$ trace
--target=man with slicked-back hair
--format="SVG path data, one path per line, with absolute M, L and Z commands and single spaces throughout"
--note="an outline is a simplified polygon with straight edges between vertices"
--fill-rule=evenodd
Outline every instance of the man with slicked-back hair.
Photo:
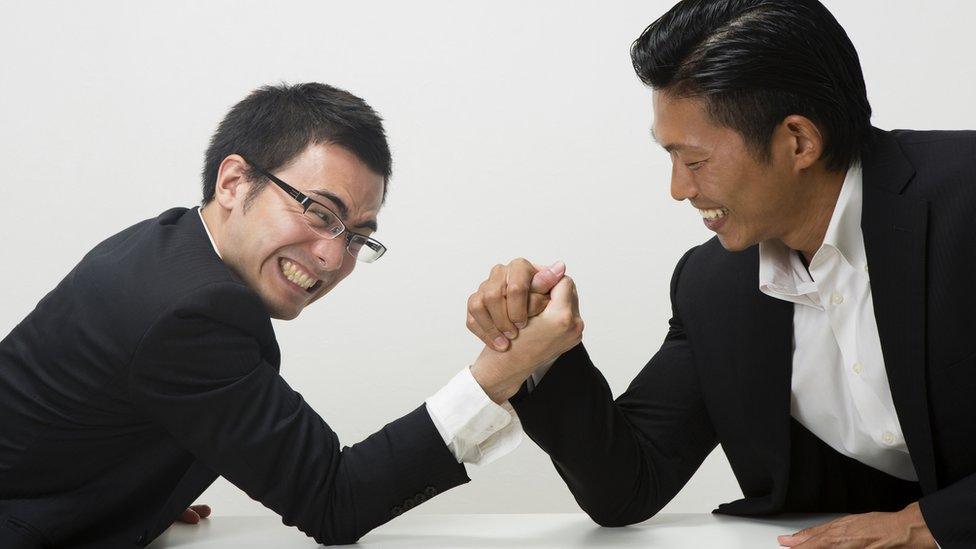
M 512 400 L 526 433 L 546 451 L 582 508 L 600 525 L 619 526 L 646 520 L 671 501 L 717 444 L 721 444 L 745 497 L 717 507 L 718 514 L 751 515 L 798 512 L 845 513 L 841 518 L 777 539 L 780 545 L 792 547 L 976 547 L 976 319 L 976 234 L 971 217 L 976 208 L 976 131 L 885 131 L 874 127 L 857 53 L 837 20 L 816 0 L 683 0 L 649 26 L 633 44 L 631 54 L 639 78 L 652 89 L 653 136 L 672 158 L 671 195 L 694 206 L 716 237 L 688 251 L 677 264 L 671 284 L 672 316 L 663 345 L 616 400 L 582 345 L 539 367 Z M 506 284 L 527 284 L 536 271 L 522 259 L 492 273 L 472 303 L 473 332 L 488 343 L 511 325 L 491 296 L 504 296 Z

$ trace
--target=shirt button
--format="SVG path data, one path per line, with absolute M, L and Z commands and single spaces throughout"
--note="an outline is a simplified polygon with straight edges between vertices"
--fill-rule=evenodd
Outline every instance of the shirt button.
M 843 303 L 844 299 L 844 298 L 841 294 L 834 292 L 831 297 L 831 302 L 835 305 L 839 305 Z
M 862 370 L 862 364 L 859 362 L 855 362 L 852 366 L 853 371 L 857 374 L 860 374 Z
M 894 440 L 894 436 L 891 432 L 887 431 L 885 431 L 882 436 L 882 439 L 885 444 L 892 444 Z

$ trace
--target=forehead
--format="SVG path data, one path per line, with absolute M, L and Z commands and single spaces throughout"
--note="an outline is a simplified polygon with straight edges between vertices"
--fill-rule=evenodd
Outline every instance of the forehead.
M 688 98 L 676 97 L 667 93 L 656 90 L 653 93 L 653 102 L 654 120 L 652 126 L 652 134 L 655 140 L 670 152 L 713 152 L 720 150 L 730 153 L 736 153 L 744 147 L 744 142 L 740 134 L 732 129 L 714 122 L 709 114 L 704 100 L 697 98 Z
M 694 98 L 680 98 L 659 90 L 654 90 L 652 95 L 653 111 L 652 135 L 661 145 L 680 144 L 690 136 L 698 136 L 719 129 L 711 121 L 707 115 L 705 104 L 702 100 Z

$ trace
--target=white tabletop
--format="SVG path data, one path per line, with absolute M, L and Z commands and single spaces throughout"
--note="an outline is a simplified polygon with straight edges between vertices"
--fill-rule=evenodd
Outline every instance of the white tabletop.
M 401 516 L 365 535 L 357 545 L 372 548 L 524 548 L 659 547 L 777 548 L 776 536 L 833 519 L 836 515 L 795 515 L 770 518 L 745 518 L 706 514 L 661 514 L 641 524 L 622 528 L 600 528 L 582 513 L 566 514 L 454 514 L 450 515 L 408 514 Z M 172 548 L 202 549 L 237 548 L 310 549 L 316 547 L 315 542 L 297 529 L 284 526 L 277 517 L 220 516 L 207 519 L 196 525 L 175 524 L 151 545 L 151 549 Z

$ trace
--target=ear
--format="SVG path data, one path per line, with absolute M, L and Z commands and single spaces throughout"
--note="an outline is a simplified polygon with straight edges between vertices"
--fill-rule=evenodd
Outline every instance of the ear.
M 247 164 L 241 155 L 233 154 L 224 158 L 219 167 L 216 180 L 214 200 L 222 209 L 231 210 L 243 205 L 250 185 L 246 177 Z
M 822 156 L 824 145 L 823 135 L 815 123 L 808 118 L 800 115 L 790 115 L 784 119 L 779 128 L 786 139 L 789 147 L 794 169 L 798 171 L 806 169 L 814 165 Z

